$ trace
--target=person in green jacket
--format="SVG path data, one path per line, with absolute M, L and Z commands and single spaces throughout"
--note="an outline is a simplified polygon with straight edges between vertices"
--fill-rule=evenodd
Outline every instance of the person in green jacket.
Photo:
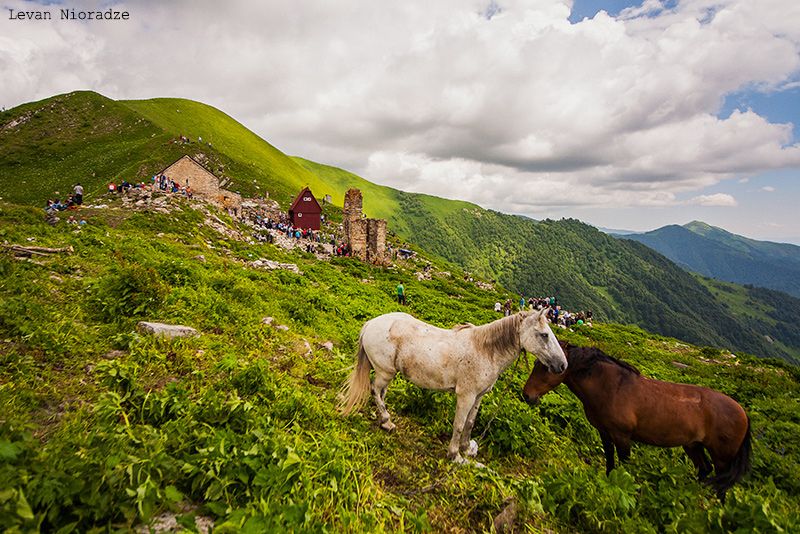
M 399 304 L 406 305 L 406 299 L 404 286 L 401 282 L 397 287 L 397 300 Z

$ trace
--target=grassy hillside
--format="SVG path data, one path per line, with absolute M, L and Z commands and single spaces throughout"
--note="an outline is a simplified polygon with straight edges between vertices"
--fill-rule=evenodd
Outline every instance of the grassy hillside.
M 780 346 L 784 352 L 795 355 L 794 362 L 800 361 L 800 353 L 794 348 L 800 344 L 800 329 L 792 326 L 800 323 L 800 300 L 785 293 L 768 289 L 752 286 L 744 286 L 697 276 L 696 278 L 710 290 L 717 300 L 738 317 L 742 317 L 747 321 L 758 323 L 763 334 L 768 343 Z
M 687 269 L 705 276 L 739 284 L 750 284 L 784 292 L 800 298 L 800 246 L 752 240 L 697 221 L 683 226 L 670 225 L 650 232 L 622 237 L 640 242 L 656 250 Z
M 725 347 L 791 360 L 800 356 L 800 347 L 791 335 L 781 333 L 777 344 L 765 341 L 764 334 L 773 323 L 747 319 L 735 309 L 726 308 L 702 284 L 648 248 L 609 238 L 593 228 L 574 220 L 538 221 L 482 209 L 472 204 L 399 191 L 373 184 L 347 171 L 287 156 L 220 111 L 200 103 L 179 99 L 116 102 L 91 92 L 75 92 L 0 113 L 0 196 L 14 202 L 41 205 L 58 190 L 63 196 L 77 180 L 86 184 L 89 203 L 103 190 L 110 179 L 144 180 L 183 154 L 202 155 L 211 170 L 233 181 L 229 187 L 246 195 L 262 195 L 265 191 L 285 205 L 301 187 L 308 184 L 319 198 L 329 193 L 338 206 L 347 188 L 360 187 L 364 193 L 364 209 L 369 216 L 387 218 L 391 230 L 415 246 L 489 279 L 496 279 L 508 287 L 527 296 L 557 295 L 569 309 L 591 309 L 597 317 L 641 326 L 695 343 Z M 193 140 L 188 144 L 175 142 L 183 134 Z M 792 327 L 785 323 L 779 332 L 789 332 Z
M 508 371 L 484 400 L 475 431 L 487 469 L 453 465 L 444 458 L 454 406 L 451 394 L 425 392 L 399 378 L 390 386 L 387 403 L 399 428 L 392 436 L 377 429 L 372 408 L 345 419 L 335 412 L 335 394 L 351 364 L 360 324 L 378 314 L 399 309 L 391 297 L 399 280 L 407 286 L 410 313 L 441 326 L 493 320 L 492 303 L 507 293 L 486 293 L 434 257 L 434 279 L 418 282 L 415 262 L 384 271 L 345 258 L 323 263 L 308 255 L 229 239 L 206 224 L 206 217 L 188 206 L 169 214 L 131 213 L 110 202 L 112 208 L 82 210 L 87 226 L 45 225 L 39 209 L 0 203 L 0 241 L 74 248 L 74 253 L 19 262 L 0 252 L 0 524 L 14 531 L 124 531 L 169 511 L 187 528 L 200 516 L 215 520 L 215 532 L 312 531 L 488 531 L 497 515 L 512 501 L 519 506 L 514 525 L 518 531 L 580 532 L 793 531 L 800 527 L 796 513 L 800 492 L 800 375 L 784 363 L 690 346 L 631 327 L 609 324 L 558 334 L 574 343 L 593 344 L 640 367 L 650 377 L 709 385 L 732 396 L 748 410 L 754 429 L 754 471 L 721 505 L 709 489 L 698 484 L 682 451 L 635 446 L 631 463 L 605 477 L 600 441 L 583 416 L 579 401 L 562 386 L 532 409 L 519 400 L 527 371 L 524 361 Z M 133 334 L 135 322 L 145 318 L 197 327 L 201 336 L 171 341 Z M 245 263 L 258 257 L 296 263 L 305 274 L 252 269 Z M 290 329 L 281 331 L 261 321 L 266 315 Z M 321 346 L 331 340 L 332 352 Z

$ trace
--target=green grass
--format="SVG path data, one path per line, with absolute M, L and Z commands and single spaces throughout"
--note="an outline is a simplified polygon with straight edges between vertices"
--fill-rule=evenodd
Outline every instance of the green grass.
M 773 294 L 750 292 L 749 298 L 770 307 L 778 298 L 783 314 L 754 318 L 737 306 L 727 306 L 702 283 L 649 249 L 627 241 L 617 241 L 576 220 L 538 221 L 483 209 L 469 203 L 398 191 L 371 183 L 347 171 L 301 159 L 289 157 L 222 112 L 204 104 L 183 99 L 160 99 L 116 102 L 92 92 L 74 92 L 0 112 L 0 191 L 0 197 L 15 203 L 43 206 L 47 198 L 66 195 L 79 180 L 87 188 L 86 202 L 93 203 L 111 180 L 148 181 L 150 176 L 185 154 L 205 156 L 212 171 L 233 181 L 228 187 L 247 196 L 269 195 L 286 207 L 302 186 L 309 185 L 320 200 L 330 193 L 334 204 L 324 209 L 331 220 L 339 220 L 338 208 L 348 187 L 362 188 L 366 215 L 387 219 L 396 244 L 427 252 L 486 279 L 495 279 L 507 287 L 526 296 L 557 295 L 568 309 L 591 309 L 598 318 L 643 326 L 650 330 L 700 344 L 714 345 L 792 361 L 800 350 L 800 338 L 790 317 L 800 314 L 800 299 L 781 300 Z M 182 134 L 194 140 L 189 145 L 175 142 Z M 766 331 L 777 343 L 765 341 Z
M 706 287 L 723 306 L 737 316 L 758 325 L 762 335 L 770 337 L 772 345 L 778 347 L 781 352 L 789 356 L 788 360 L 794 363 L 800 362 L 800 351 L 796 344 L 797 335 L 788 325 L 798 319 L 798 312 L 795 305 L 796 299 L 783 293 L 761 288 L 749 286 L 743 286 L 719 280 L 708 279 L 698 275 L 694 275 L 696 279 Z
M 481 441 L 480 459 L 487 469 L 453 465 L 444 458 L 453 412 L 453 395 L 424 391 L 399 378 L 388 388 L 387 403 L 399 428 L 389 436 L 377 428 L 372 407 L 347 418 L 336 414 L 336 393 L 351 365 L 360 324 L 376 315 L 401 308 L 392 299 L 397 282 L 405 283 L 411 313 L 437 325 L 494 320 L 493 303 L 510 293 L 481 291 L 454 266 L 430 257 L 385 271 L 347 258 L 321 262 L 306 254 L 229 240 L 204 224 L 204 215 L 187 208 L 168 214 L 130 213 L 112 201 L 110 209 L 82 210 L 90 223 L 79 230 L 63 223 L 48 227 L 38 209 L 0 203 L 0 241 L 74 247 L 75 253 L 23 262 L 0 253 L 0 524 L 11 531 L 125 531 L 170 510 L 188 527 L 197 513 L 216 520 L 215 532 L 304 531 L 486 531 L 510 498 L 519 503 L 518 531 L 708 532 L 796 530 L 800 490 L 800 389 L 798 369 L 741 354 L 734 360 L 714 348 L 695 347 L 632 327 L 604 324 L 558 335 L 575 343 L 592 344 L 639 367 L 648 376 L 710 386 L 731 395 L 747 409 L 754 429 L 754 471 L 721 506 L 709 489 L 698 484 L 681 450 L 635 446 L 631 463 L 606 478 L 599 439 L 583 415 L 579 401 L 562 386 L 532 409 L 520 401 L 520 390 L 528 372 L 523 360 L 507 371 L 484 400 L 474 434 Z M 200 337 L 167 341 L 132 333 L 137 320 L 158 320 L 193 326 L 203 333 Z M 303 273 L 252 270 L 243 262 L 261 257 L 298 264 Z M 417 281 L 415 273 L 428 258 L 436 273 L 431 281 Z M 265 315 L 290 328 L 283 332 L 261 323 Z M 335 344 L 332 353 L 320 347 L 326 340 Z

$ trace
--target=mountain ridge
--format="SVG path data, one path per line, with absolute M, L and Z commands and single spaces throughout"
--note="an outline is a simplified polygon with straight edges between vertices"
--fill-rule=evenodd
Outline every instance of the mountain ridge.
M 753 240 L 698 221 L 693 221 L 682 226 L 669 225 L 642 234 L 618 236 L 621 238 L 640 242 L 656 250 L 687 269 L 707 277 L 740 284 L 757 286 L 784 292 L 795 297 L 800 297 L 800 247 L 792 244 Z
M 221 111 L 201 103 L 180 99 L 159 99 L 117 102 L 92 92 L 75 92 L 28 104 L 0 113 L 0 196 L 17 203 L 40 205 L 56 190 L 69 191 L 73 182 L 83 181 L 89 197 L 104 191 L 107 181 L 124 177 L 134 182 L 145 179 L 182 155 L 203 153 L 216 171 L 233 181 L 227 187 L 248 196 L 262 196 L 267 190 L 271 197 L 286 205 L 301 187 L 309 185 L 319 198 L 330 193 L 336 206 L 349 186 L 363 189 L 365 211 L 369 216 L 387 218 L 390 229 L 406 240 L 465 269 L 531 297 L 555 294 L 570 309 L 591 309 L 598 318 L 633 324 L 695 343 L 720 346 L 796 361 L 800 358 L 800 345 L 787 344 L 789 351 L 766 342 L 763 335 L 773 325 L 748 320 L 725 308 L 703 284 L 665 258 L 642 245 L 617 240 L 580 221 L 569 219 L 540 221 L 484 209 L 471 203 L 406 192 L 374 184 L 350 172 L 297 157 L 289 157 Z M 192 138 L 189 144 L 175 142 L 182 134 Z

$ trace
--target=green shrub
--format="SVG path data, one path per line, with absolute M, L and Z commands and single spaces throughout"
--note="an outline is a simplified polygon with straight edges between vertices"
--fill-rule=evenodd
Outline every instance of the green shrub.
M 129 264 L 118 267 L 114 267 L 90 287 L 90 303 L 95 313 L 105 322 L 124 322 L 130 319 L 151 316 L 157 312 L 169 291 L 169 287 L 165 284 L 155 269 L 147 268 L 137 264 Z

